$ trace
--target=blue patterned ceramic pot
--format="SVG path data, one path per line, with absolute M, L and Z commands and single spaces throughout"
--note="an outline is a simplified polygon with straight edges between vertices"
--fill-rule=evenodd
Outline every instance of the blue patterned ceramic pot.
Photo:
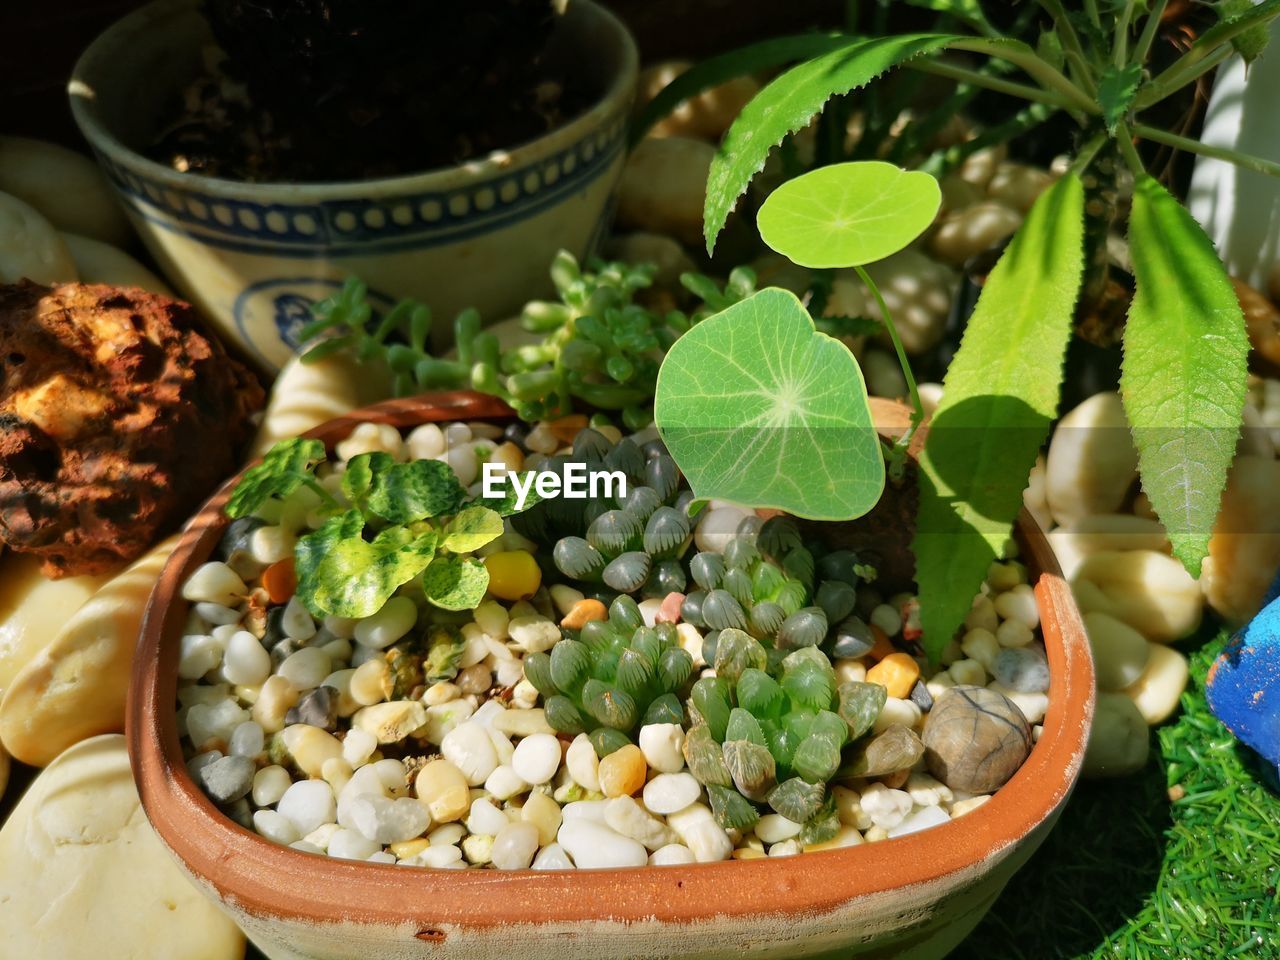
M 74 116 L 148 248 L 172 283 L 264 368 L 277 369 L 298 345 L 296 336 L 312 303 L 329 295 L 352 273 L 366 280 L 376 306 L 410 295 L 432 305 L 437 345 L 445 345 L 456 312 L 474 305 L 489 323 L 514 314 L 526 300 L 549 292 L 548 265 L 558 248 L 586 255 L 605 226 L 624 156 L 626 124 L 637 72 L 637 52 L 627 30 L 612 14 L 587 0 L 572 0 L 548 55 L 570 57 L 583 81 L 597 93 L 594 105 L 565 125 L 537 139 L 462 165 L 391 178 L 329 183 L 249 183 L 179 173 L 141 154 L 199 64 L 211 37 L 194 0 L 158 0 L 115 23 L 91 44 L 76 66 L 69 88 Z

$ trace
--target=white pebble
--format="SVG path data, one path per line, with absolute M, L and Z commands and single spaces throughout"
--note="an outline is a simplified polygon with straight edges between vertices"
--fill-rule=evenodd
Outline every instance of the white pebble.
M 657 621 L 657 616 L 660 611 L 664 598 L 656 597 L 645 599 L 639 602 L 638 608 L 645 626 L 654 627 Z
M 278 765 L 270 765 L 260 769 L 255 773 L 251 790 L 252 800 L 255 806 L 262 807 L 272 806 L 278 802 L 292 784 L 292 780 L 287 770 Z
M 427 423 L 419 426 L 409 433 L 406 443 L 410 457 L 414 459 L 434 459 L 445 452 L 445 436 L 440 427 L 434 423 Z
M 380 844 L 388 844 L 406 841 L 420 836 L 429 826 L 430 818 L 426 805 L 414 799 L 403 797 L 394 800 L 374 794 L 367 794 L 354 799 L 350 809 L 350 818 L 354 828 L 366 837 Z
M 287 637 L 296 640 L 308 640 L 315 636 L 317 631 L 315 622 L 311 615 L 299 598 L 295 596 L 289 600 L 281 617 L 281 628 Z
M 181 638 L 178 669 L 179 677 L 189 680 L 198 679 L 217 667 L 222 662 L 224 651 L 224 644 L 210 635 L 186 635 Z
M 698 522 L 695 531 L 695 543 L 699 551 L 721 553 L 735 534 L 739 525 L 748 515 L 744 510 L 733 506 L 723 506 L 705 510 Z
M 895 826 L 888 829 L 889 839 L 917 832 L 949 821 L 951 817 L 939 806 L 925 806 L 917 809 Z
M 594 748 L 586 734 L 579 734 L 570 744 L 566 752 L 565 763 L 569 775 L 574 782 L 588 791 L 600 792 L 598 773 L 599 760 Z
M 697 801 L 701 793 L 701 785 L 690 773 L 662 773 L 654 777 L 646 783 L 642 794 L 645 807 L 655 814 L 664 815 L 675 813 L 686 808 Z
M 237 631 L 228 642 L 223 667 L 224 676 L 231 684 L 255 686 L 264 682 L 271 673 L 270 655 L 254 635 L 246 631 Z
M 578 869 L 645 866 L 649 855 L 642 844 L 615 832 L 603 824 L 586 818 L 566 818 L 557 833 L 557 841 L 571 857 Z
M 494 805 L 489 799 L 481 797 L 472 802 L 466 823 L 467 829 L 473 834 L 496 836 L 510 822 L 506 815 Z
M 693 852 L 686 846 L 682 844 L 670 844 L 654 851 L 650 856 L 648 862 L 652 866 L 679 865 L 690 864 L 696 862 Z
M 605 822 L 609 828 L 622 835 L 637 841 L 651 851 L 676 842 L 678 837 L 666 824 L 652 816 L 629 795 L 609 800 L 605 808 Z
M 966 657 L 979 662 L 986 671 L 990 671 L 1001 646 L 995 634 L 988 630 L 981 628 L 968 630 L 961 643 L 961 648 Z
M 886 788 L 882 783 L 871 783 L 862 793 L 860 802 L 863 810 L 871 819 L 875 826 L 885 830 L 889 830 L 901 823 L 912 809 L 913 803 L 909 794 L 904 791 Z
M 227 565 L 219 561 L 210 561 L 198 568 L 187 580 L 182 589 L 182 597 L 188 601 L 214 603 L 228 607 L 235 607 L 248 592 L 243 580 Z
M 983 664 L 973 659 L 956 660 L 948 670 L 948 674 L 956 685 L 966 685 L 985 686 L 987 679 L 987 673 Z
M 309 834 L 322 824 L 334 821 L 336 814 L 335 798 L 329 784 L 321 780 L 308 780 L 292 783 L 278 802 L 277 811 L 291 822 L 302 836 Z
M 677 833 L 692 852 L 697 862 L 711 862 L 725 860 L 731 856 L 734 844 L 726 832 L 715 820 L 709 808 L 700 803 L 696 803 L 683 810 L 668 816 L 668 825 Z
M 229 744 L 229 754 L 253 758 L 262 753 L 265 745 L 265 739 L 262 727 L 254 721 L 248 721 L 238 725 L 233 732 Z
M 518 822 L 508 822 L 503 826 L 495 837 L 490 856 L 494 867 L 501 870 L 525 869 L 530 866 L 539 846 L 539 836 L 537 828 L 532 823 Z
M 462 772 L 470 785 L 477 786 L 482 784 L 499 764 L 499 759 L 494 745 L 485 727 L 469 719 L 450 730 L 441 740 L 441 754 Z
M 465 826 L 455 822 L 442 825 L 432 830 L 426 837 L 432 846 L 439 846 L 456 845 L 466 834 Z
M 361 645 L 375 649 L 384 649 L 403 637 L 412 629 L 416 622 L 418 613 L 416 605 L 408 597 L 396 596 L 391 598 L 375 613 L 359 622 L 355 625 L 353 638 Z
M 609 800 L 584 800 L 571 802 L 561 807 L 562 820 L 586 819 L 601 823 L 605 823 L 605 813 Z
M 240 611 L 230 607 L 208 602 L 199 602 L 194 605 L 194 613 L 202 620 L 211 625 L 225 625 L 238 623 L 242 617 Z
M 559 739 L 549 734 L 534 734 L 523 739 L 516 745 L 510 766 L 518 776 L 527 783 L 535 785 L 548 782 L 554 776 L 560 765 L 561 759 L 561 749 Z
M 795 839 L 788 839 L 771 845 L 768 851 L 768 856 L 773 857 L 780 857 L 793 856 L 802 852 L 802 848 L 799 842 Z
M 777 814 L 764 814 L 757 822 L 755 828 L 756 836 L 763 842 L 767 844 L 775 844 L 798 836 L 803 825 Z
M 335 451 L 341 460 L 349 460 L 364 453 L 385 452 L 401 460 L 403 443 L 398 430 L 391 425 L 366 422 L 358 425 L 346 439 L 336 445 Z
M 1002 622 L 997 629 L 995 635 L 998 642 L 1001 646 L 1006 648 L 1023 647 L 1031 643 L 1034 638 L 1033 630 L 1023 622 L 1016 619 L 1010 619 Z
M 508 627 L 509 635 L 512 642 L 517 648 L 526 653 L 546 652 L 559 641 L 561 636 L 560 629 L 553 621 L 541 616 L 511 618 Z
M 314 647 L 304 647 L 289 655 L 278 667 L 276 673 L 289 681 L 297 691 L 304 692 L 314 689 L 320 685 L 331 670 L 330 658 L 321 649 Z
M 462 860 L 462 851 L 455 845 L 433 845 L 418 855 L 424 866 L 442 868 L 458 863 Z
M 268 809 L 256 810 L 253 815 L 254 828 L 259 834 L 272 841 L 284 845 L 289 845 L 299 840 L 301 836 L 292 822 L 276 811 Z
M 902 618 L 898 610 L 889 604 L 880 604 L 873 609 L 869 619 L 871 624 L 880 628 L 887 636 L 894 637 L 902 628 Z
M 675 774 L 684 768 L 683 748 L 685 735 L 680 725 L 672 723 L 648 724 L 641 727 L 638 738 L 638 744 L 649 766 L 663 774 Z
M 550 597 L 556 609 L 562 617 L 567 615 L 577 603 L 585 599 L 585 594 L 571 587 L 561 584 L 556 584 L 549 588 Z M 480 608 L 475 612 L 479 614 Z
M 918 726 L 922 718 L 922 712 L 919 706 L 912 701 L 904 699 L 889 697 L 873 725 L 873 733 L 882 733 L 890 727 L 896 725 L 914 728 Z
M 340 829 L 333 834 L 329 841 L 327 849 L 329 856 L 343 859 L 358 860 L 364 860 L 376 853 L 381 852 L 381 848 L 379 844 L 353 829 Z
M 478 471 L 478 460 L 474 447 L 467 445 L 465 446 L 456 446 L 449 449 L 441 459 L 452 469 L 462 486 L 468 487 L 475 481 Z
M 574 864 L 562 846 L 558 843 L 552 843 L 540 850 L 532 862 L 532 869 L 539 870 L 549 870 L 574 869 Z
M 1019 584 L 997 596 L 994 603 L 997 612 L 1002 618 L 1016 620 L 1033 629 L 1039 625 L 1039 613 L 1034 591 L 1029 584 Z
M 378 744 L 377 738 L 372 734 L 357 728 L 352 728 L 347 733 L 342 742 L 342 757 L 354 770 L 364 764 L 377 748 Z

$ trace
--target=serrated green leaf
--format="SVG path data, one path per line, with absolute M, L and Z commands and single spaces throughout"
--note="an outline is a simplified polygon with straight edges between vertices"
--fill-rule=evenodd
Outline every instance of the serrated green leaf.
M 426 568 L 434 556 L 437 540 L 436 531 L 429 529 L 416 533 L 400 526 L 384 529 L 371 542 L 362 538 L 364 521 L 358 511 L 352 510 L 330 519 L 317 530 L 299 539 L 295 552 L 295 563 L 298 575 L 298 595 L 313 614 L 357 618 L 370 616 L 382 607 L 399 586 L 414 578 Z
M 375 470 L 367 498 L 367 509 L 393 523 L 402 524 L 457 512 L 465 497 L 465 491 L 448 464 L 435 460 L 418 460 L 407 463 L 373 464 Z
M 926 173 L 905 170 L 884 161 L 860 161 L 827 165 L 787 181 L 772 192 L 757 214 L 757 228 L 766 244 L 798 265 L 818 269 L 860 266 L 885 258 L 909 245 L 933 222 L 942 201 L 938 180 Z
M 494 511 L 482 506 L 472 506 L 462 510 L 445 526 L 440 548 L 455 553 L 468 553 L 479 549 L 503 534 L 504 528 L 502 518 Z
M 1083 268 L 1083 189 L 1079 178 L 1067 174 L 1040 197 L 989 276 L 945 379 L 943 400 L 935 413 L 920 461 L 920 501 L 914 542 L 924 647 L 935 661 L 964 619 L 990 565 L 1004 545 L 1022 503 L 1022 491 L 1058 406 L 1063 363 Z
M 268 500 L 274 498 L 284 499 L 311 479 L 313 467 L 327 457 L 323 442 L 314 439 L 294 438 L 276 443 L 264 456 L 261 462 L 247 469 L 228 500 L 225 511 L 229 517 L 236 518 L 248 515 Z
M 856 740 L 872 729 L 887 701 L 887 689 L 880 684 L 857 681 L 848 681 L 838 686 L 838 714 L 848 726 L 848 740 Z
M 1259 23 L 1233 37 L 1231 42 L 1234 49 L 1248 66 L 1264 52 L 1270 40 L 1270 31 L 1266 23 Z M 1251 10 L 1255 5 L 1253 0 L 1219 0 L 1213 7 L 1221 23 L 1229 23 L 1236 20 Z
M 862 373 L 845 345 L 819 332 L 798 299 L 789 292 L 770 287 L 697 324 L 672 345 L 659 371 L 654 411 L 660 433 L 698 498 L 724 498 L 755 507 L 772 507 L 811 519 L 842 520 L 861 516 L 877 503 L 884 486 L 884 463 L 872 421 Z
M 1151 177 L 1143 176 L 1136 185 L 1128 232 L 1136 286 L 1125 329 L 1121 392 L 1138 451 L 1142 485 L 1169 536 L 1174 554 L 1193 576 L 1198 576 L 1236 447 L 1245 397 L 1249 343 L 1242 312 L 1227 274 L 1209 238 L 1181 204 Z
M 828 795 L 820 808 L 803 826 L 797 838 L 800 843 L 805 846 L 812 844 L 824 843 L 834 838 L 839 832 L 841 826 L 835 795 Z
M 1104 122 L 1109 133 L 1115 134 L 1118 124 L 1130 110 L 1141 83 L 1142 75 L 1142 64 L 1134 62 L 1118 66 L 1111 65 L 1104 70 L 1098 86 L 1097 100 L 1102 109 Z
M 478 560 L 448 555 L 435 558 L 426 568 L 423 578 L 423 588 L 429 602 L 443 609 L 455 611 L 473 609 L 482 601 L 489 584 L 489 574 L 483 563 Z
M 733 208 L 755 174 L 763 168 L 769 152 L 787 136 L 806 126 L 828 99 L 862 86 L 887 70 L 917 56 L 936 51 L 964 37 L 933 34 L 917 34 L 854 41 L 791 68 L 770 83 L 746 105 L 725 136 L 709 170 L 704 211 L 704 231 L 709 254 L 714 251 L 715 240 Z

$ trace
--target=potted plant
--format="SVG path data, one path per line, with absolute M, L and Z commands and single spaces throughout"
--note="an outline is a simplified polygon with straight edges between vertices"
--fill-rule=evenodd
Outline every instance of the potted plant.
M 515 309 L 545 284 L 545 264 L 561 245 L 585 255 L 602 224 L 609 195 L 621 169 L 626 123 L 638 58 L 628 33 L 612 15 L 587 0 L 577 0 L 559 17 L 549 5 L 493 3 L 431 13 L 426 21 L 403 6 L 324 2 L 208 4 L 208 21 L 195 0 L 160 0 L 122 19 L 94 42 L 80 59 L 70 84 L 73 113 L 152 254 L 181 291 L 265 367 L 274 369 L 290 356 L 312 304 L 331 294 L 349 273 L 365 277 L 377 306 L 409 294 L 428 301 L 442 318 L 473 305 L 494 320 Z M 199 72 L 216 39 L 230 58 L 212 75 Z

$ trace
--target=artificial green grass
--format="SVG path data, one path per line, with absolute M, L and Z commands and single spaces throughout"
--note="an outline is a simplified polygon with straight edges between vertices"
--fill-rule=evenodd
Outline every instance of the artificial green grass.
M 1228 636 L 1224 632 L 1191 655 L 1192 680 L 1177 718 L 1153 734 L 1152 757 L 1143 773 L 1123 780 L 1082 782 L 1044 845 L 1011 882 L 995 907 L 953 957 L 957 960 L 1209 960 L 1237 957 L 1276 960 L 1280 955 L 1280 798 L 1262 783 L 1259 764 L 1208 711 L 1202 687 L 1206 671 Z

